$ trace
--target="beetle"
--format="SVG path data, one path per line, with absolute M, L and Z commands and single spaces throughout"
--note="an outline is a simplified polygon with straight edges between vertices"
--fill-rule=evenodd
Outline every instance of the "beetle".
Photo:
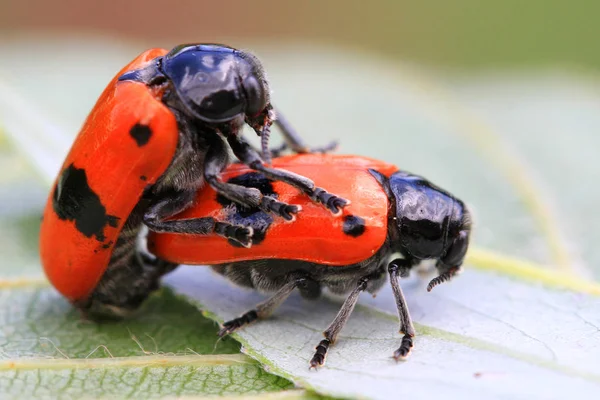
M 40 236 L 40 255 L 46 275 L 58 291 L 84 312 L 92 316 L 125 316 L 135 310 L 158 285 L 159 278 L 173 268 L 173 264 L 143 260 L 136 250 L 136 239 L 143 224 L 156 231 L 218 235 L 245 245 L 251 245 L 252 227 L 218 222 L 207 225 L 206 220 L 175 222 L 166 219 L 191 205 L 198 189 L 206 183 L 223 196 L 241 205 L 258 208 L 290 222 L 301 208 L 261 194 L 258 190 L 224 182 L 218 176 L 229 163 L 229 149 L 244 163 L 271 178 L 292 185 L 337 215 L 347 202 L 317 186 L 309 178 L 265 165 L 259 151 L 250 146 L 241 133 L 244 124 L 250 125 L 262 139 L 263 153 L 267 153 L 270 127 L 274 121 L 279 125 L 288 146 L 298 153 L 310 150 L 285 120 L 275 121 L 275 113 L 270 101 L 269 86 L 260 62 L 253 54 L 222 45 L 206 44 L 179 45 L 172 50 L 152 49 L 144 52 L 123 68 L 104 90 L 85 122 L 62 166 L 45 206 Z
M 399 277 L 407 277 L 412 267 L 427 259 L 435 259 L 439 275 L 429 282 L 428 291 L 437 285 L 452 278 L 461 269 L 468 247 L 471 229 L 471 215 L 462 201 L 420 176 L 399 170 L 392 164 L 364 157 L 326 154 L 301 154 L 275 158 L 273 165 L 312 178 L 318 185 L 326 185 L 350 201 L 341 219 L 330 220 L 324 210 L 300 197 L 298 192 L 240 164 L 230 166 L 224 175 L 228 182 L 259 189 L 265 195 L 277 197 L 279 201 L 295 201 L 303 207 L 303 213 L 299 215 L 295 224 L 284 224 L 257 208 L 248 209 L 237 205 L 207 187 L 198 192 L 194 206 L 175 216 L 172 220 L 181 220 L 202 218 L 252 226 L 255 231 L 252 248 L 245 248 L 233 241 L 219 241 L 213 237 L 151 232 L 148 238 L 148 250 L 159 259 L 178 264 L 205 264 L 236 284 L 274 295 L 240 317 L 224 323 L 218 336 L 224 336 L 258 319 L 267 318 L 296 288 L 304 298 L 316 299 L 324 288 L 335 294 L 348 295 L 333 323 L 324 332 L 325 337 L 317 346 L 309 367 L 316 368 L 324 364 L 327 351 L 348 319 L 361 292 L 377 293 L 389 276 L 397 305 L 402 336 L 401 344 L 394 354 L 395 360 L 406 359 L 412 347 L 415 331 L 399 282 Z

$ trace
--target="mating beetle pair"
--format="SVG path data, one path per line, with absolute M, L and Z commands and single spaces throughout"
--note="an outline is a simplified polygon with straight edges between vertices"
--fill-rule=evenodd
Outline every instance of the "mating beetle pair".
M 56 288 L 79 308 L 91 314 L 123 316 L 136 309 L 159 284 L 160 277 L 181 263 L 208 264 L 235 283 L 276 294 L 241 317 L 225 323 L 219 335 L 225 335 L 258 318 L 266 318 L 296 287 L 305 298 L 317 298 L 324 287 L 335 293 L 349 293 L 340 313 L 329 327 L 311 362 L 312 367 L 322 366 L 329 345 L 334 342 L 362 291 L 377 292 L 389 274 L 398 307 L 403 338 L 394 358 L 405 358 L 411 348 L 414 329 L 397 279 L 423 259 L 437 259 L 438 276 L 429 287 L 452 277 L 461 267 L 468 245 L 471 218 L 461 201 L 420 177 L 401 172 L 393 165 L 363 157 L 307 154 L 276 158 L 270 168 L 262 160 L 269 160 L 268 134 L 274 119 L 267 83 L 259 61 L 251 54 L 216 45 L 185 45 L 168 52 L 158 49 L 147 51 L 122 70 L 103 92 L 69 153 L 46 205 L 41 232 L 41 256 L 45 271 Z M 311 153 L 287 123 L 278 120 L 288 148 L 297 153 Z M 158 258 L 147 257 L 136 249 L 136 239 L 143 224 L 150 228 L 149 248 Z M 252 149 L 239 132 L 246 122 L 262 137 L 262 152 Z M 244 165 L 233 165 L 221 174 L 228 164 L 228 147 Z M 403 259 L 390 259 L 395 252 L 402 254 Z

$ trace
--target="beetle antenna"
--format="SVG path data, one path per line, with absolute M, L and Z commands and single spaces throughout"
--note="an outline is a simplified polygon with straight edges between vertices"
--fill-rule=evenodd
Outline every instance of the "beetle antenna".
M 458 269 L 457 267 L 452 267 L 454 268 L 451 268 L 447 271 L 432 279 L 429 283 L 427 287 L 427 291 L 430 292 L 432 289 L 440 284 L 450 280 L 457 273 Z
M 272 159 L 271 152 L 269 147 L 270 131 L 270 124 L 265 124 L 261 132 L 261 149 L 264 161 L 268 166 L 272 166 Z

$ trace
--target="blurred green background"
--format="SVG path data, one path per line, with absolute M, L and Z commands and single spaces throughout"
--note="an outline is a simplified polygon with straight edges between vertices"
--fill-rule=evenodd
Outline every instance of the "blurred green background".
M 488 68 L 532 66 L 554 66 L 598 69 L 600 65 L 599 22 L 600 2 L 593 0 L 562 1 L 558 0 L 426 0 L 422 1 L 388 0 L 271 1 L 263 0 L 214 1 L 184 0 L 177 1 L 141 0 L 118 1 L 38 0 L 0 0 L 0 33 L 6 38 L 21 32 L 44 31 L 107 34 L 115 37 L 117 41 L 127 38 L 141 39 L 157 46 L 171 47 L 173 43 L 190 41 L 239 43 L 252 39 L 266 39 L 285 43 L 291 40 L 325 43 L 365 51 L 365 56 L 378 55 L 449 68 Z

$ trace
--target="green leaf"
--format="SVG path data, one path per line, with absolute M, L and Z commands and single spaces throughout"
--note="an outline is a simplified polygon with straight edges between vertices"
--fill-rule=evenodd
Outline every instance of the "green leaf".
M 216 325 L 205 319 L 191 306 L 166 289 L 153 296 L 136 318 L 123 322 L 98 324 L 81 319 L 80 314 L 51 288 L 32 288 L 24 284 L 19 288 L 13 288 L 0 292 L 0 303 L 11 306 L 4 309 L 0 317 L 2 353 L 5 357 L 50 357 L 75 358 L 140 356 L 146 354 L 234 354 L 239 352 L 239 345 L 231 340 L 224 340 L 216 343 L 215 334 Z
M 318 392 L 342 397 L 359 395 L 371 398 L 385 398 L 391 395 L 425 398 L 437 392 L 457 398 L 465 398 L 476 392 L 478 398 L 501 397 L 530 397 L 549 398 L 588 393 L 600 389 L 600 365 L 597 361 L 599 353 L 600 299 L 541 287 L 535 287 L 498 276 L 469 271 L 445 287 L 440 287 L 430 294 L 425 292 L 425 283 L 417 279 L 408 280 L 403 286 L 418 332 L 412 356 L 405 363 L 395 363 L 390 356 L 400 343 L 395 307 L 391 291 L 387 287 L 374 299 L 363 298 L 362 306 L 357 307 L 335 346 L 330 349 L 326 366 L 317 373 L 308 370 L 308 362 L 322 336 L 321 332 L 333 320 L 340 306 L 339 301 L 306 302 L 296 295 L 289 299 L 271 319 L 253 325 L 237 334 L 247 354 L 269 366 L 270 370 Z M 198 300 L 202 306 L 212 311 L 212 317 L 218 320 L 231 319 L 263 298 L 251 292 L 231 290 L 229 284 L 213 277 L 203 268 L 186 266 L 169 278 L 168 282 L 180 292 Z
M 0 385 L 4 393 L 16 398 L 48 398 L 60 394 L 61 398 L 101 397 L 134 398 L 156 398 L 168 396 L 213 395 L 253 394 L 279 390 L 289 388 L 289 382 L 265 372 L 255 361 L 241 355 L 221 356 L 134 357 L 93 360 L 51 360 L 31 362 L 25 361 L 0 364 Z
M 230 339 L 215 342 L 216 325 L 200 317 L 200 312 L 218 322 L 237 316 L 265 298 L 255 293 L 236 288 L 202 267 L 181 267 L 166 279 L 168 287 L 153 297 L 136 319 L 109 326 L 81 322 L 74 310 L 41 280 L 35 253 L 35 219 L 45 200 L 45 191 L 35 184 L 35 170 L 49 185 L 78 126 L 113 73 L 140 50 L 72 39 L 44 42 L 42 51 L 54 55 L 38 86 L 28 80 L 37 69 L 19 57 L 34 48 L 32 43 L 3 48 L 9 62 L 0 69 L 5 78 L 0 103 L 0 121 L 22 156 L 4 150 L 2 161 L 19 166 L 27 155 L 35 169 L 19 168 L 6 183 L 24 182 L 10 207 L 22 207 L 18 214 L 4 209 L 1 222 L 19 235 L 1 233 L 12 242 L 0 247 L 10 262 L 0 276 L 0 353 L 6 360 L 0 370 L 0 385 L 16 396 L 42 396 L 40 382 L 50 382 L 65 395 L 121 396 L 125 387 L 132 396 L 196 394 L 257 393 L 296 386 L 325 395 L 355 398 L 430 397 L 445 396 L 468 398 L 562 398 L 600 392 L 600 286 L 593 279 L 600 276 L 600 248 L 596 245 L 597 226 L 592 222 L 599 196 L 593 183 L 600 170 L 596 157 L 600 96 L 588 89 L 590 83 L 557 73 L 483 77 L 445 77 L 406 65 L 392 65 L 327 49 L 254 46 L 266 66 L 274 90 L 273 98 L 309 142 L 320 145 L 337 138 L 342 144 L 340 152 L 376 156 L 423 175 L 467 201 L 476 215 L 476 229 L 464 274 L 427 294 L 424 279 L 418 275 L 401 282 L 417 329 L 414 351 L 407 362 L 396 363 L 389 357 L 399 344 L 395 305 L 388 286 L 374 300 L 365 295 L 329 353 L 326 366 L 317 372 L 308 370 L 308 362 L 324 330 L 336 314 L 341 301 L 330 297 L 309 303 L 294 295 L 268 320 L 258 322 L 234 335 L 242 344 L 242 351 L 260 363 L 256 365 L 237 353 L 238 345 Z M 102 381 L 97 392 L 86 391 L 86 381 Z M 306 392 L 285 391 L 277 396 L 307 396 Z M 155 357 L 163 357 L 165 365 L 156 366 Z M 222 382 L 208 390 L 204 382 Z M 34 196 L 27 203 L 19 199 Z

